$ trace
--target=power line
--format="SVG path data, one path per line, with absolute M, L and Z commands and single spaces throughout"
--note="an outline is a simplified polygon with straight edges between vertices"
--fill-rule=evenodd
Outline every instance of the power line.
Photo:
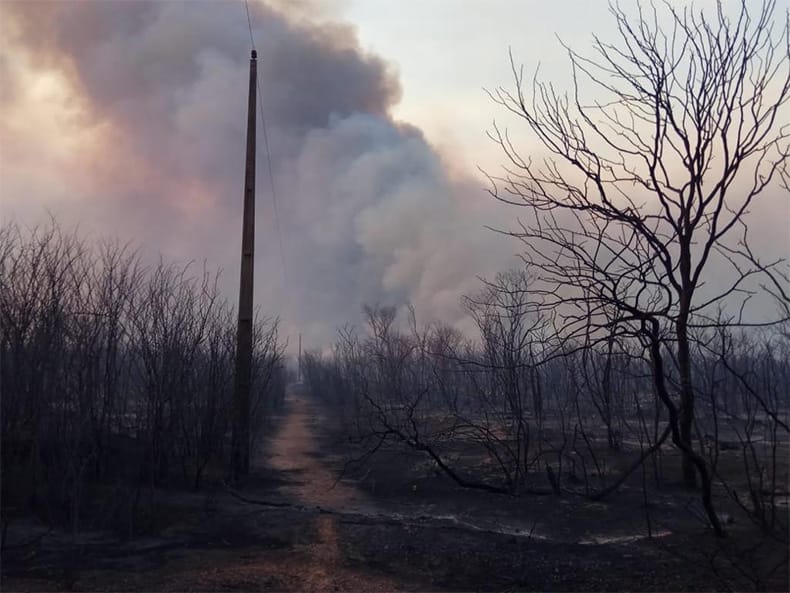
M 263 111 L 262 96 L 259 78 L 256 78 L 257 90 L 257 102 L 260 114 L 266 152 L 267 162 L 275 223 L 275 227 L 278 239 L 281 266 L 283 275 L 284 291 L 287 294 L 288 279 L 285 262 L 282 236 L 279 219 L 270 147 L 265 116 Z M 253 31 L 249 9 L 248 0 L 245 0 L 245 8 L 251 44 L 251 49 L 256 49 Z
M 258 104 L 261 117 L 262 128 L 266 150 L 267 161 L 272 199 L 276 231 L 278 239 L 281 263 L 285 288 L 287 289 L 288 280 L 287 277 L 282 236 L 279 219 L 273 174 L 273 170 L 266 123 L 264 115 L 261 96 L 260 83 L 256 80 L 258 88 Z
M 248 2 L 248 0 L 245 0 L 245 7 L 250 38 L 252 49 L 256 49 L 255 46 L 250 17 Z

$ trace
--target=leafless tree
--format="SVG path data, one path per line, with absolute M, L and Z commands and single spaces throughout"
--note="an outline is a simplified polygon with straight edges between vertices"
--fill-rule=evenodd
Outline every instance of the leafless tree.
M 93 527 L 127 514 L 130 533 L 145 489 L 151 501 L 156 488 L 176 483 L 179 476 L 198 488 L 207 466 L 212 462 L 220 469 L 226 450 L 232 380 L 235 325 L 232 310 L 220 296 L 214 273 L 193 274 L 191 266 L 157 265 L 146 269 L 131 247 L 111 241 L 90 245 L 75 232 L 62 231 L 55 222 L 29 230 L 11 222 L 0 229 L 0 381 L 2 388 L 3 521 L 27 508 L 51 523 L 68 522 L 75 533 L 89 520 Z M 256 424 L 283 396 L 282 347 L 278 340 L 277 320 L 260 317 L 255 325 L 254 396 Z
M 757 198 L 778 185 L 790 149 L 787 104 L 790 94 L 790 32 L 787 13 L 775 21 L 775 0 L 767 0 L 756 7 L 744 1 L 731 18 L 720 3 L 711 14 L 670 4 L 641 7 L 633 19 L 618 4 L 610 7 L 620 38 L 616 45 L 595 37 L 593 58 L 568 48 L 574 84 L 568 95 L 535 78 L 528 89 L 522 70 L 514 65 L 515 90 L 497 89 L 491 97 L 525 122 L 548 156 L 534 160 L 521 156 L 507 132 L 496 129 L 492 135 L 509 159 L 503 175 L 490 177 L 495 198 L 527 208 L 529 213 L 511 233 L 524 243 L 526 261 L 535 277 L 532 291 L 541 310 L 554 314 L 558 344 L 576 336 L 591 345 L 615 338 L 639 340 L 653 369 L 655 392 L 668 412 L 672 441 L 682 452 L 684 483 L 693 488 L 699 475 L 703 500 L 710 521 L 717 533 L 724 533 L 711 504 L 711 468 L 694 443 L 695 394 L 690 332 L 694 327 L 718 325 L 715 311 L 725 306 L 732 312 L 730 323 L 748 322 L 736 299 L 746 300 L 749 284 L 759 275 L 781 284 L 776 261 L 762 262 L 748 249 L 746 214 Z
M 542 454 L 544 408 L 541 372 L 534 363 L 537 351 L 541 348 L 542 317 L 537 313 L 529 297 L 529 274 L 524 270 L 511 270 L 500 274 L 476 294 L 463 297 L 463 302 L 470 315 L 476 322 L 480 335 L 481 356 L 474 360 L 465 361 L 469 371 L 477 371 L 474 375 L 479 417 L 494 413 L 496 426 L 486 426 L 486 438 L 482 441 L 503 446 L 504 452 L 511 460 L 512 469 L 506 471 L 511 488 L 516 492 L 522 488 L 527 475 Z M 502 440 L 492 439 L 497 431 L 502 431 Z M 533 424 L 536 429 L 534 436 L 530 429 Z M 501 416 L 495 413 L 500 408 Z

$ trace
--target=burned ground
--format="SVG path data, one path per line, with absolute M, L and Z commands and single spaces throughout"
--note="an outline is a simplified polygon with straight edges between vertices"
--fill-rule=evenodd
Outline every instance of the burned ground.
M 694 495 L 670 488 L 648 501 L 652 538 L 648 533 L 641 491 L 628 485 L 610 499 L 595 503 L 568 496 L 505 496 L 460 488 L 414 453 L 391 449 L 369 459 L 364 466 L 344 466 L 348 447 L 339 440 L 319 405 L 293 392 L 262 450 L 247 487 L 237 492 L 217 482 L 199 493 L 171 490 L 158 492 L 160 511 L 147 534 L 129 538 L 108 531 L 75 535 L 19 517 L 9 523 L 3 560 L 3 589 L 7 591 L 82 590 L 344 590 L 367 591 L 404 590 L 743 590 L 755 587 L 734 562 L 736 552 L 742 555 L 754 533 L 749 525 L 736 518 L 724 545 L 697 518 Z M 783 589 L 787 578 L 786 567 L 774 574 L 768 588 Z

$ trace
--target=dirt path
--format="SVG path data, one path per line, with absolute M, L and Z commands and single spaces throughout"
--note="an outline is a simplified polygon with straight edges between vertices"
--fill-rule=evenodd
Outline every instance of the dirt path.
M 334 471 L 316 458 L 317 445 L 313 427 L 322 418 L 315 406 L 303 396 L 290 391 L 287 397 L 286 414 L 279 430 L 272 440 L 265 457 L 256 458 L 257 465 L 270 467 L 289 476 L 289 482 L 279 490 L 298 504 L 336 510 L 363 509 L 368 503 L 366 496 L 358 490 L 338 480 Z M 382 575 L 373 574 L 369 571 L 354 570 L 345 566 L 338 531 L 338 517 L 330 515 L 322 515 L 312 519 L 313 540 L 297 548 L 298 554 L 304 557 L 298 563 L 297 575 L 282 575 L 297 578 L 299 590 L 310 591 L 389 591 L 397 589 L 397 583 Z
M 369 501 L 363 493 L 342 481 L 338 481 L 336 473 L 315 456 L 318 447 L 313 428 L 323 418 L 314 405 L 305 398 L 292 392 L 287 396 L 287 414 L 264 456 L 256 460 L 259 466 L 267 466 L 290 476 L 290 483 L 281 489 L 284 494 L 305 505 L 341 510 L 361 508 L 369 505 Z

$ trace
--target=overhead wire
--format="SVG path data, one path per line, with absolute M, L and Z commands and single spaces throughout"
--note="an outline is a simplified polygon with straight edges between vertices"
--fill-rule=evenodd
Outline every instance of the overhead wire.
M 260 115 L 266 153 L 267 163 L 272 200 L 275 228 L 277 235 L 284 286 L 284 293 L 287 294 L 288 279 L 285 262 L 283 242 L 279 218 L 270 147 L 266 122 L 263 107 L 262 96 L 259 77 L 256 77 L 257 93 L 257 104 Z M 256 48 L 251 19 L 248 0 L 244 0 L 246 15 L 252 51 L 257 49 Z
M 288 281 L 284 255 L 284 250 L 276 197 L 274 181 L 273 170 L 266 123 L 263 111 L 262 102 L 260 98 L 260 83 L 256 80 L 258 88 L 259 99 L 258 104 L 261 116 L 262 128 L 266 150 L 267 162 L 272 198 L 273 210 L 276 232 L 277 233 L 284 284 L 287 288 Z
M 249 10 L 248 0 L 244 0 L 248 26 L 251 44 L 253 50 L 256 49 L 253 35 L 250 15 Z

